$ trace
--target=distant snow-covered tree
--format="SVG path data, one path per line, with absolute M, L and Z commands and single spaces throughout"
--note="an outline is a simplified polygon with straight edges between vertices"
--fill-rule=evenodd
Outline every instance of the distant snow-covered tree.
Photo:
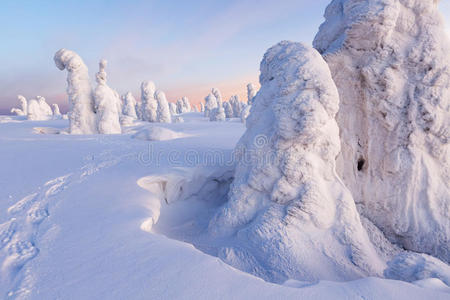
M 43 120 L 42 113 L 40 106 L 37 100 L 36 99 L 32 99 L 28 101 L 28 108 L 27 119 L 30 120 Z
M 123 100 L 124 100 L 123 115 L 125 115 L 134 119 L 137 119 L 136 106 L 137 103 L 135 98 L 132 94 L 131 92 L 128 92 L 124 95 Z
M 184 108 L 184 112 L 191 112 L 191 105 L 189 99 L 185 96 L 183 97 L 182 98 Z
M 65 49 L 61 49 L 55 54 L 54 59 L 55 63 L 58 69 L 62 70 L 67 69 L 68 73 L 67 82 L 67 93 L 69 97 L 70 106 L 70 110 L 68 114 L 69 122 L 69 133 L 74 134 L 91 134 L 97 132 L 95 111 L 94 106 L 94 101 L 92 93 L 92 89 L 89 80 L 88 69 L 81 58 L 75 52 Z
M 27 108 L 28 104 L 26 99 L 24 96 L 20 95 L 17 96 L 19 103 L 19 108 L 13 108 L 11 109 L 11 113 L 14 113 L 19 116 L 27 116 L 27 112 L 28 112 Z
M 171 115 L 175 115 L 178 114 L 177 109 L 177 104 L 176 104 L 172 102 L 169 103 L 169 108 Z
M 53 116 L 56 118 L 61 118 L 61 114 L 58 104 L 54 103 L 50 106 L 52 107 Z
M 169 105 L 164 92 L 163 92 L 159 90 L 155 92 L 155 97 L 156 99 L 158 104 L 157 109 L 157 121 L 161 123 L 171 123 L 171 117 Z
M 105 69 L 107 64 L 106 60 L 102 59 L 99 63 L 99 71 L 96 75 L 97 86 L 94 93 L 94 96 L 97 114 L 97 124 L 98 132 L 102 134 L 121 134 L 120 117 L 120 105 L 118 104 L 120 101 L 118 94 L 109 87 L 106 82 L 107 80 L 107 76 Z
M 142 120 L 142 110 L 141 103 L 140 101 L 136 101 L 135 109 L 137 117 L 138 120 Z
M 210 113 L 210 121 L 225 121 L 226 119 L 225 111 L 223 107 L 221 106 L 216 108 Z
M 201 113 L 205 112 L 205 107 L 203 103 L 200 103 L 200 112 L 203 112 Z
M 216 88 L 212 88 L 211 92 L 215 97 L 217 102 L 217 106 L 220 107 L 221 107 L 223 102 L 222 97 L 220 90 L 219 90 Z
M 233 110 L 232 106 L 231 105 L 228 101 L 227 101 L 223 103 L 223 105 L 225 112 L 226 118 L 233 118 L 234 113 Z
M 218 106 L 216 98 L 212 93 L 209 93 L 205 100 L 204 116 L 206 117 L 210 117 L 211 112 Z
M 233 111 L 233 117 L 238 118 L 242 117 L 241 116 L 243 105 L 242 101 L 241 103 L 238 96 L 239 95 L 235 95 L 230 98 L 229 103 L 231 104 Z
M 256 94 L 256 89 L 254 85 L 255 84 L 250 83 L 248 84 L 247 85 L 247 96 L 248 100 L 247 104 L 250 105 L 251 105 Z
M 40 96 L 36 96 L 37 101 L 38 101 L 42 116 L 52 116 L 53 114 L 53 112 L 51 108 L 46 101 L 46 100 L 44 97 Z
M 157 122 L 157 111 L 158 105 L 154 95 L 156 89 L 155 84 L 151 81 L 144 81 L 141 85 L 141 90 L 142 112 L 142 118 L 144 121 L 153 122 Z

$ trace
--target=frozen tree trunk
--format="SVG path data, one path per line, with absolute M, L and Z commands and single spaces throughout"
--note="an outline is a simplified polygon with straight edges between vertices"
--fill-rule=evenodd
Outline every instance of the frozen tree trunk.
M 169 105 L 164 92 L 158 90 L 155 94 L 156 99 L 158 104 L 157 113 L 157 121 L 161 123 L 171 123 L 171 116 L 170 112 Z
M 14 113 L 19 116 L 27 116 L 28 112 L 27 106 L 28 107 L 27 101 L 25 97 L 21 95 L 19 95 L 17 96 L 19 103 L 19 108 L 13 108 L 11 109 L 11 113 Z
M 261 65 L 260 89 L 252 107 L 247 123 L 247 130 L 236 147 L 237 165 L 228 201 L 210 223 L 209 229 L 212 234 L 237 237 L 237 246 L 225 247 L 219 250 L 219 256 L 225 261 L 238 268 L 249 271 L 270 281 L 282 282 L 288 278 L 303 280 L 345 280 L 368 276 L 380 275 L 385 266 L 384 261 L 379 258 L 362 225 L 352 196 L 335 173 L 335 158 L 340 150 L 339 130 L 335 118 L 339 104 L 339 97 L 327 65 L 318 52 L 306 45 L 284 41 L 267 50 Z
M 66 49 L 62 49 L 55 53 L 54 59 L 56 66 L 61 70 L 67 69 L 68 72 L 67 83 L 67 93 L 69 97 L 70 106 L 70 110 L 68 114 L 69 120 L 69 133 L 74 134 L 92 134 L 97 132 L 96 123 L 96 118 L 94 110 L 94 101 L 88 74 L 88 69 L 80 57 L 74 52 Z
M 137 103 L 135 98 L 134 97 L 131 92 L 127 92 L 125 96 L 124 97 L 124 105 L 123 114 L 134 119 L 137 119 L 136 106 Z
M 97 114 L 97 122 L 98 132 L 102 134 L 119 134 L 122 132 L 120 122 L 120 105 L 117 105 L 120 101 L 118 94 L 109 87 L 106 82 L 107 80 L 107 76 L 105 70 L 107 64 L 107 60 L 102 59 L 99 64 L 99 71 L 96 75 L 97 85 L 94 95 Z
M 210 117 L 211 112 L 218 107 L 217 101 L 215 96 L 211 93 L 205 98 L 204 112 L 204 116 L 206 117 Z
M 256 90 L 255 86 L 251 83 L 250 82 L 247 86 L 247 96 L 248 100 L 247 104 L 250 105 L 251 105 L 256 94 Z
M 175 115 L 178 114 L 177 109 L 177 105 L 174 103 L 170 102 L 169 104 L 169 108 L 171 115 Z
M 155 85 L 152 81 L 144 81 L 141 85 L 141 90 L 142 112 L 142 118 L 144 121 L 153 122 L 157 122 L 157 102 L 154 95 L 156 90 Z
M 370 0 L 366 1 L 348 0 L 334 0 L 327 8 L 325 14 L 326 19 L 315 39 L 314 46 L 322 53 L 330 68 L 342 101 L 337 120 L 341 131 L 342 151 L 338 160 L 338 172 L 351 191 L 362 214 L 368 217 L 392 241 L 407 249 L 432 254 L 450 263 L 450 73 L 450 45 L 441 16 L 437 10 L 437 0 Z

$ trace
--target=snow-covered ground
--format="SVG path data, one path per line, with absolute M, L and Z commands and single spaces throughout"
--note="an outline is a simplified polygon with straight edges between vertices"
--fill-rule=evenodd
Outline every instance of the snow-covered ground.
M 450 288 L 436 278 L 410 283 L 371 277 L 347 282 L 302 282 L 290 280 L 280 284 L 271 283 L 233 268 L 216 257 L 218 245 L 228 242 L 208 239 L 204 233 L 212 216 L 223 202 L 233 173 L 233 149 L 246 128 L 239 121 L 211 122 L 200 113 L 187 113 L 182 115 L 184 123 L 161 124 L 138 122 L 124 130 L 123 135 L 68 135 L 63 132 L 69 125 L 67 120 L 25 121 L 23 117 L 0 116 L 0 298 L 27 299 L 300 299 L 450 299 Z M 152 127 L 166 128 L 161 131 Z

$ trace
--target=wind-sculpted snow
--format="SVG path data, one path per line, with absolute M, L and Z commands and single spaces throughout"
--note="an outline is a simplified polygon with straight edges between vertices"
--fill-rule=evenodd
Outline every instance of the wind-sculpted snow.
M 99 71 L 96 75 L 97 85 L 94 95 L 95 101 L 95 105 L 97 113 L 97 120 L 98 132 L 102 134 L 119 134 L 122 132 L 120 124 L 120 105 L 118 104 L 120 101 L 118 94 L 109 87 L 106 82 L 107 80 L 107 75 L 105 71 L 107 61 L 103 59 L 99 63 Z
M 450 262 L 450 80 L 450 45 L 441 16 L 437 9 L 437 1 L 427 0 L 333 0 L 326 10 L 325 21 L 315 39 L 314 45 L 323 55 L 329 66 L 340 94 L 341 104 L 337 119 L 341 133 L 342 151 L 338 160 L 338 172 L 351 191 L 363 214 L 378 226 L 390 240 L 410 250 L 428 253 Z
M 67 84 L 67 93 L 69 97 L 70 109 L 68 115 L 70 123 L 69 130 L 70 134 L 92 134 L 97 132 L 96 122 L 96 118 L 94 110 L 94 99 L 92 93 L 92 89 L 89 80 L 88 69 L 81 58 L 75 52 L 65 49 L 61 49 L 55 54 L 54 59 L 55 63 L 58 69 L 62 70 L 66 69 L 68 71 Z
M 275 282 L 282 281 L 288 278 L 307 280 L 325 279 L 342 281 L 370 275 L 381 275 L 385 265 L 376 253 L 362 225 L 351 195 L 335 173 L 335 158 L 340 151 L 339 131 L 334 117 L 338 110 L 339 98 L 328 67 L 318 52 L 303 44 L 284 41 L 267 50 L 261 65 L 261 88 L 254 101 L 247 122 L 247 130 L 235 148 L 238 154 L 234 180 L 229 193 L 229 200 L 219 211 L 209 224 L 209 230 L 212 235 L 223 237 L 236 235 L 240 246 L 225 246 L 219 249 L 219 257 L 231 265 Z

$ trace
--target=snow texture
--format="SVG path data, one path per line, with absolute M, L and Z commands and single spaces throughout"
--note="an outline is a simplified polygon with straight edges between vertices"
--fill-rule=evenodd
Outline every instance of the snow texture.
M 120 122 L 120 114 L 121 108 L 119 95 L 107 85 L 107 75 L 105 71 L 107 61 L 103 59 L 99 62 L 99 71 L 96 75 L 97 86 L 94 93 L 95 104 L 97 115 L 97 122 L 98 132 L 102 134 L 119 134 L 122 132 Z
M 171 123 L 171 115 L 168 102 L 166 98 L 165 93 L 159 90 L 155 92 L 155 97 L 157 101 L 157 122 L 164 123 Z
M 68 73 L 67 80 L 67 92 L 70 104 L 70 110 L 68 114 L 70 123 L 69 128 L 69 134 L 90 134 L 97 133 L 96 118 L 94 108 L 94 99 L 92 93 L 92 89 L 89 80 L 88 69 L 79 55 L 72 51 L 64 49 L 60 49 L 54 56 L 54 61 L 58 69 L 62 70 L 66 69 Z
M 326 21 L 322 24 L 313 45 L 323 55 L 329 66 L 340 95 L 341 103 L 337 119 L 341 131 L 342 151 L 338 159 L 338 173 L 351 191 L 360 211 L 382 230 L 389 240 L 409 250 L 428 253 L 450 263 L 450 59 L 450 44 L 436 0 L 334 0 L 327 8 L 325 14 Z
M 216 236 L 236 236 L 242 247 L 225 247 L 219 250 L 219 257 L 239 269 L 249 271 L 267 280 L 278 282 L 288 279 L 307 280 L 325 279 L 342 281 L 361 277 L 381 275 L 385 265 L 372 245 L 362 225 L 352 196 L 335 173 L 335 158 L 340 150 L 339 131 L 335 118 L 339 105 L 338 93 L 326 63 L 317 51 L 303 44 L 283 41 L 268 50 L 261 63 L 260 90 L 252 106 L 252 111 L 247 121 L 247 129 L 235 150 L 238 154 L 235 175 L 229 194 L 228 201 L 210 222 L 209 231 Z
M 153 122 L 157 122 L 157 102 L 155 98 L 155 92 L 156 88 L 154 83 L 151 81 L 144 81 L 141 85 L 141 99 L 142 103 L 141 107 L 142 113 L 142 118 L 144 121 Z

